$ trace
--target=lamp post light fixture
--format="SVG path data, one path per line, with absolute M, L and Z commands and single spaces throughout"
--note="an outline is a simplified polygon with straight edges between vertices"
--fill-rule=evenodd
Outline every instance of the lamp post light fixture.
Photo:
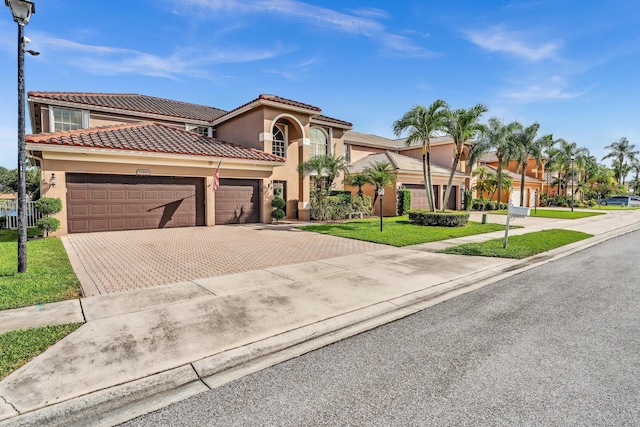
M 35 3 L 25 0 L 5 0 L 5 5 L 10 8 L 15 22 L 18 24 L 18 272 L 22 273 L 26 272 L 27 266 L 27 253 L 26 248 L 27 234 L 26 201 L 26 184 L 25 167 L 26 161 L 25 138 L 25 100 L 24 67 L 24 43 L 30 41 L 24 35 L 24 26 L 28 24 L 32 14 L 35 13 Z M 36 54 L 36 52 L 30 51 L 29 53 Z
M 575 156 L 573 154 L 571 157 L 572 182 L 571 183 L 571 212 L 575 211 L 574 210 L 574 178 L 575 174 L 574 165 Z
M 383 230 L 383 197 L 385 192 L 384 188 L 381 187 L 377 189 L 377 191 L 380 202 L 379 208 L 380 212 L 380 232 L 384 231 Z

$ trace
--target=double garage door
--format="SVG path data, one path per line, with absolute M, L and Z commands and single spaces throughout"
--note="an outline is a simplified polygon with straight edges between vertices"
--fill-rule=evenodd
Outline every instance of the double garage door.
M 200 178 L 80 174 L 66 174 L 67 192 L 68 233 L 75 233 L 126 230 L 177 227 L 205 225 L 204 180 Z
M 195 226 L 205 225 L 205 214 L 204 179 L 198 178 L 82 174 L 67 174 L 67 201 L 68 233 L 76 233 Z M 221 224 L 260 222 L 260 180 L 221 179 L 219 188 L 215 194 L 215 224 Z
M 428 199 L 424 185 L 410 184 L 405 184 L 405 188 L 411 192 L 411 209 L 428 209 L 429 207 Z M 457 201 L 458 187 L 454 185 L 447 205 L 447 209 L 452 210 L 457 209 Z M 434 197 L 436 201 L 436 209 L 440 208 L 438 200 L 440 199 L 439 192 L 440 187 L 436 185 L 433 186 L 434 192 Z M 444 190 L 447 187 L 443 187 Z

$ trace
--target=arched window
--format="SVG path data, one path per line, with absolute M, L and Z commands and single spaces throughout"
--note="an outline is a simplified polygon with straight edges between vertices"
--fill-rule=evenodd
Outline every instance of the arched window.
M 328 150 L 327 135 L 324 131 L 318 128 L 312 128 L 310 131 L 310 157 L 314 157 L 328 154 Z
M 272 147 L 272 154 L 282 157 L 286 158 L 286 146 L 285 135 L 282 129 L 278 125 L 274 125 L 272 132 L 273 136 Z

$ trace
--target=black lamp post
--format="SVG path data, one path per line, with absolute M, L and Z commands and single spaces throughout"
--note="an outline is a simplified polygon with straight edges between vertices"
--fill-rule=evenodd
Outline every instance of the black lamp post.
M 383 187 L 381 187 L 377 190 L 380 202 L 379 208 L 380 206 L 380 232 L 384 231 L 383 230 L 383 198 L 385 191 Z
M 571 186 L 571 210 L 573 213 L 574 209 L 574 175 L 575 177 L 574 162 L 575 157 L 573 154 L 571 157 L 572 181 Z
M 10 7 L 14 20 L 18 25 L 18 273 L 26 272 L 27 266 L 27 254 L 26 250 L 27 232 L 26 203 L 26 186 L 25 165 L 26 161 L 25 138 L 25 95 L 24 72 L 24 46 L 25 42 L 24 31 L 24 26 L 28 24 L 31 16 L 35 11 L 35 3 L 25 0 L 5 0 L 5 5 Z M 37 54 L 36 52 L 28 51 L 32 54 Z

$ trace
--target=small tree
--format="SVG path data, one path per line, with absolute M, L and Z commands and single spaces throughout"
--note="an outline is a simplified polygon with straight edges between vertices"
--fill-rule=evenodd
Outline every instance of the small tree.
M 362 187 L 367 184 L 371 183 L 370 179 L 368 175 L 364 173 L 357 173 L 353 174 L 348 174 L 344 179 L 345 184 L 358 187 L 357 195 L 362 198 L 363 194 Z
M 391 185 L 396 180 L 396 176 L 390 164 L 386 162 L 375 162 L 375 163 L 365 168 L 364 173 L 368 175 L 371 182 L 376 186 L 376 191 L 372 205 L 372 213 L 375 208 L 375 204 L 378 196 L 378 190 Z
M 285 213 L 283 209 L 286 205 L 286 201 L 280 196 L 282 193 L 282 188 L 277 186 L 274 190 L 274 197 L 271 202 L 271 206 L 275 209 L 271 212 L 271 216 L 275 221 L 277 225 L 279 221 L 285 217 Z
M 37 226 L 41 228 L 45 232 L 45 236 L 48 236 L 49 232 L 54 232 L 60 228 L 60 221 L 56 218 L 50 216 L 62 211 L 62 202 L 60 198 L 40 198 L 36 203 L 36 209 L 44 216 L 37 221 Z

